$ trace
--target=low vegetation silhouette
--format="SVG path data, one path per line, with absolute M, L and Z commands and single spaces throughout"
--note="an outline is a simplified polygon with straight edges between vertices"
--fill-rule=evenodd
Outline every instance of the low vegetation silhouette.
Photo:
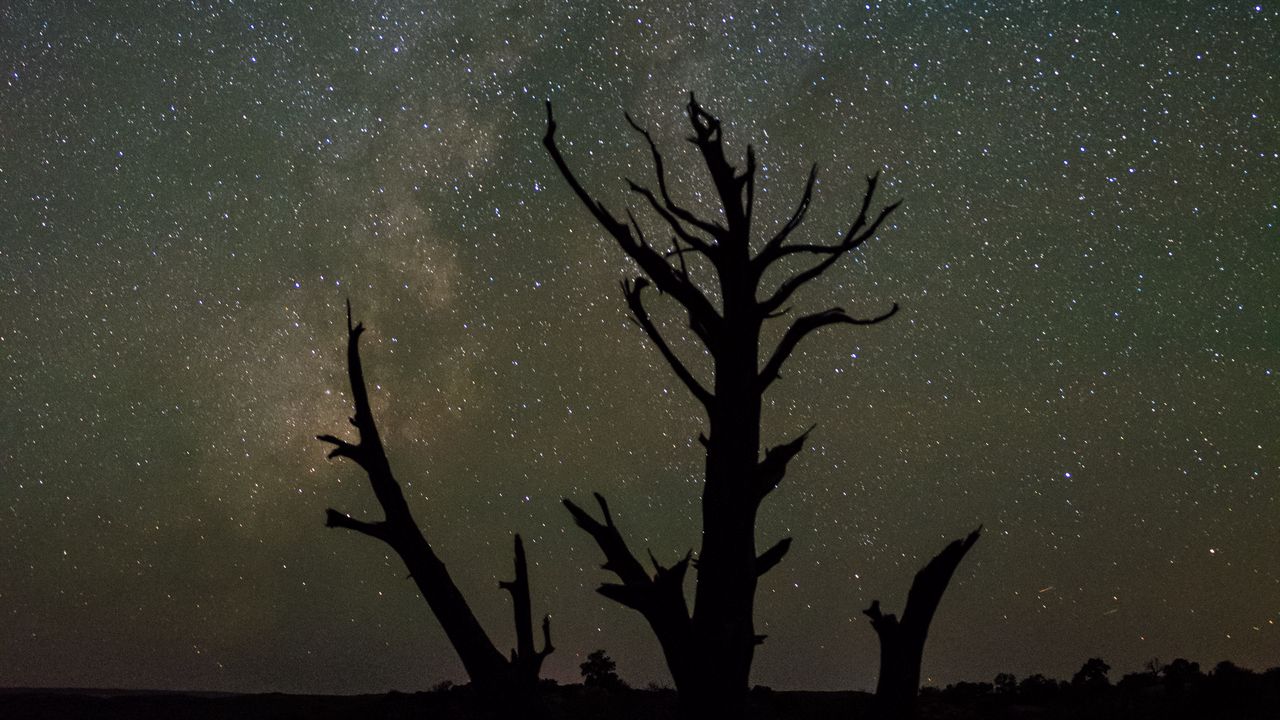
M 616 664 L 602 648 L 590 653 L 584 662 L 579 665 L 584 686 L 598 688 L 608 691 L 617 691 L 630 688 L 619 676 L 616 670 Z
M 1280 703 L 1280 666 L 1259 673 L 1223 661 L 1206 673 L 1194 662 L 1179 658 L 1167 664 L 1152 660 L 1146 668 L 1111 683 L 1106 662 L 1092 657 L 1068 682 L 1036 674 L 1022 678 L 1003 672 L 989 682 L 958 682 L 942 688 L 923 687 L 915 710 L 921 720 L 1259 720 L 1274 720 Z M 520 717 L 529 715 L 516 709 L 497 714 L 476 687 L 443 683 L 429 692 L 352 696 L 190 694 L 163 692 L 71 690 L 0 690 L 0 716 L 8 720 L 133 720 L 137 718 L 172 717 L 188 720 L 245 720 L 303 718 L 310 720 L 399 720 L 403 719 L 464 720 L 480 717 Z M 630 689 L 622 678 L 592 685 L 586 676 L 583 684 L 559 685 L 549 680 L 542 681 L 543 716 L 549 720 L 656 720 L 675 717 L 679 711 L 674 691 L 662 688 Z M 879 703 L 873 696 L 858 692 L 777 692 L 759 686 L 749 693 L 747 719 L 825 720 L 873 716 Z M 616 668 L 603 649 L 592 653 L 583 667 L 593 678 L 616 677 Z

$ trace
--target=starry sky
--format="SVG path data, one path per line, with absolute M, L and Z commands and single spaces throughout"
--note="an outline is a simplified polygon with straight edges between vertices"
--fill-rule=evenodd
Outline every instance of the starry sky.
M 622 117 L 629 110 L 665 149 L 676 197 L 710 209 L 682 111 L 689 90 L 723 120 L 734 153 L 754 142 L 761 162 L 757 214 L 762 233 L 786 219 L 813 160 L 821 172 L 803 238 L 832 241 L 856 213 L 865 174 L 882 169 L 882 199 L 906 201 L 877 237 L 795 298 L 801 312 L 838 304 L 865 316 L 900 302 L 903 311 L 879 327 L 829 329 L 804 344 L 766 400 L 767 443 L 819 426 L 759 516 L 759 547 L 793 535 L 791 554 L 760 583 L 753 681 L 780 689 L 874 688 L 877 641 L 861 611 L 875 597 L 900 611 L 911 576 L 935 552 L 981 523 L 987 532 L 960 568 L 936 619 L 925 661 L 926 682 L 989 679 L 999 671 L 1067 677 L 1093 655 L 1128 673 L 1152 658 L 1280 666 L 1280 327 L 1280 7 L 1270 2 L 888 2 L 700 3 L 219 1 L 33 2 L 0 7 L 0 685 L 322 692 L 413 690 L 465 675 L 396 556 L 367 537 L 322 527 L 325 507 L 376 518 L 378 507 L 357 467 L 327 461 L 317 433 L 348 431 L 343 300 L 366 322 L 365 369 L 390 457 L 422 525 L 500 649 L 514 643 L 508 597 L 495 584 L 511 575 L 511 533 L 522 533 L 529 550 L 535 613 L 551 612 L 557 648 L 544 674 L 572 682 L 586 653 L 605 647 L 631 683 L 670 682 L 643 618 L 595 594 L 601 554 L 559 503 L 604 491 L 634 549 L 670 562 L 698 545 L 702 418 L 696 404 L 626 316 L 617 281 L 636 271 L 573 198 L 541 146 L 545 99 L 556 103 L 562 149 L 587 185 L 615 209 L 630 203 L 624 178 L 652 179 L 646 148 Z M 656 320 L 676 331 L 683 321 L 675 304 L 653 303 Z

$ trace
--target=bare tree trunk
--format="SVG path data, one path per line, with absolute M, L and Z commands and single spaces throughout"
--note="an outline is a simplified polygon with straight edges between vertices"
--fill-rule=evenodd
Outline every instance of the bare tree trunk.
M 881 656 L 879 677 L 876 693 L 876 704 L 879 715 L 885 720 L 905 720 L 914 716 L 920 681 L 923 651 L 932 619 L 955 570 L 979 537 L 982 528 L 978 527 L 965 538 L 953 541 L 918 572 L 913 581 L 901 622 L 892 614 L 884 614 L 877 599 L 864 613 L 868 615 L 880 641 Z
M 365 327 L 352 323 L 349 301 L 347 308 L 348 344 L 348 372 L 354 401 L 354 414 L 350 421 L 360 434 L 358 442 L 352 443 L 332 435 L 319 435 L 318 439 L 334 446 L 328 458 L 344 457 L 353 460 L 365 471 L 386 518 L 376 521 L 359 520 L 333 509 L 326 510 L 326 526 L 352 530 L 384 542 L 400 556 L 421 594 L 438 620 L 458 655 L 472 683 L 484 691 L 523 691 L 535 688 L 543 658 L 553 650 L 550 639 L 549 618 L 543 621 L 544 650 L 534 652 L 526 559 L 520 535 L 515 536 L 515 581 L 500 584 L 512 593 L 517 633 L 517 645 L 509 662 L 494 646 L 447 570 L 426 539 L 412 515 L 399 484 L 392 474 L 371 409 L 363 376 L 358 344 Z
M 512 650 L 508 671 L 515 683 L 530 692 L 535 689 L 543 661 L 554 649 L 551 639 L 549 616 L 544 616 L 542 623 L 543 650 L 537 652 L 534 647 L 530 593 L 525 551 L 521 536 L 517 533 L 514 537 L 514 580 L 500 582 L 500 587 L 509 591 L 512 597 L 517 640 L 517 647 Z
M 899 308 L 862 320 L 836 307 L 794 319 L 772 351 L 762 356 L 761 333 L 764 322 L 787 315 L 786 302 L 799 288 L 818 277 L 873 236 L 898 204 L 890 204 L 872 218 L 868 214 L 879 176 L 870 176 L 859 214 L 838 243 L 787 243 L 788 238 L 806 216 L 816 177 L 815 165 L 795 212 L 755 250 L 752 239 L 756 158 L 748 145 L 745 170 L 739 172 L 725 158 L 721 123 L 690 96 L 687 115 L 694 134 L 689 139 L 699 150 L 721 211 L 709 220 L 676 203 L 669 193 L 662 156 L 649 133 L 627 116 L 627 120 L 646 141 L 654 164 L 658 193 L 628 180 L 630 187 L 662 221 L 671 234 L 672 250 L 656 251 L 631 211 L 618 218 L 585 189 L 556 144 L 556 124 L 550 103 L 544 144 L 567 184 L 600 225 L 639 266 L 640 276 L 621 285 L 631 316 L 707 413 L 708 433 L 699 437 L 706 450 L 702 543 L 698 557 L 694 611 L 690 616 L 681 589 L 689 558 L 667 570 L 654 561 L 655 575 L 650 576 L 627 548 L 601 496 L 596 496 L 605 517 L 599 522 L 570 501 L 564 501 L 579 525 L 591 533 L 607 558 L 604 568 L 616 574 L 622 583 L 605 583 L 598 591 L 644 614 L 664 650 L 686 717 L 738 717 L 744 712 L 754 648 L 765 639 L 754 632 L 753 609 L 757 578 L 779 563 L 791 544 L 787 537 L 757 555 L 754 528 L 760 503 L 783 479 L 789 462 L 802 448 L 809 432 L 761 453 L 761 410 L 764 393 L 780 376 L 780 369 L 803 339 L 828 324 L 872 325 L 891 317 Z M 687 367 L 650 318 L 641 295 L 651 284 L 686 310 L 690 327 L 713 362 L 714 376 L 708 387 Z M 764 273 L 785 258 L 811 258 L 803 270 L 782 273 L 784 279 L 760 300 Z M 694 268 L 710 264 L 717 284 L 693 279 Z

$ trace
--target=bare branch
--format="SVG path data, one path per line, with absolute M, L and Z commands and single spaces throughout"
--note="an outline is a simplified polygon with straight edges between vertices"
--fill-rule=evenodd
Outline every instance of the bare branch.
M 597 587 L 597 593 L 622 605 L 645 614 L 649 609 L 650 595 L 643 589 L 622 584 L 605 582 Z
M 816 428 L 816 423 L 794 439 L 784 444 L 768 449 L 764 459 L 757 465 L 756 486 L 757 498 L 762 499 L 775 489 L 785 475 L 788 463 L 800 452 L 810 433 Z
M 903 613 L 902 625 L 927 629 L 955 570 L 968 552 L 978 540 L 983 529 L 980 525 L 966 537 L 952 541 L 922 569 L 918 572 L 913 581 Z
M 670 265 L 662 253 L 637 240 L 628 224 L 613 216 L 602 203 L 591 197 L 568 166 L 555 141 L 556 126 L 550 101 L 547 104 L 548 127 L 543 142 L 558 169 L 579 199 L 622 248 L 640 267 L 660 291 L 670 295 L 683 305 L 690 314 L 691 326 L 704 328 L 707 333 L 720 325 L 721 318 L 712 304 L 701 290 Z
M 356 519 L 330 508 L 326 510 L 326 519 L 325 526 L 331 528 L 342 528 L 352 530 L 382 541 L 391 543 L 385 521 L 369 522 Z
M 348 342 L 347 347 L 348 372 L 355 410 L 350 422 L 358 431 L 359 441 L 354 443 L 329 435 L 319 435 L 318 439 L 335 446 L 328 456 L 352 458 L 364 470 L 385 517 L 383 521 L 369 522 L 355 519 L 331 509 L 326 512 L 326 526 L 350 529 L 384 541 L 401 557 L 418 589 L 436 616 L 473 682 L 481 684 L 502 684 L 507 663 L 483 630 L 444 565 L 436 555 L 413 518 L 400 485 L 394 476 L 382 445 L 371 409 L 360 360 L 358 341 L 364 329 L 362 324 L 353 323 L 349 301 L 347 307 Z
M 329 434 L 316 435 L 316 439 L 334 445 L 334 449 L 329 452 L 326 457 L 330 459 L 341 457 L 345 457 L 353 460 L 361 464 L 362 453 L 359 446 L 346 441 Z
M 602 495 L 594 493 L 604 521 L 598 521 L 567 498 L 562 501 L 579 526 L 590 533 L 607 558 L 603 568 L 616 574 L 622 583 L 604 583 L 597 588 L 597 592 L 621 604 L 639 611 L 648 621 L 659 641 L 678 688 L 687 683 L 693 672 L 691 646 L 691 620 L 682 587 L 691 553 L 669 569 L 663 568 L 654 560 L 655 576 L 651 578 L 628 548 L 614 522 L 607 503 Z
M 913 581 L 902 618 L 883 612 L 877 599 L 863 612 L 869 617 L 880 642 L 880 669 L 876 692 L 876 700 L 881 717 L 914 717 L 913 710 L 918 693 L 923 653 L 930 625 L 945 591 L 956 568 L 980 535 L 980 527 L 964 539 L 953 541 L 918 572 Z
M 512 652 L 511 656 L 513 664 L 518 666 L 527 678 L 534 679 L 538 676 L 543 659 L 553 650 L 549 637 L 549 617 L 544 618 L 543 631 L 545 640 L 543 651 L 535 651 L 533 637 L 529 583 L 526 557 L 521 536 L 517 533 L 514 537 L 514 562 L 515 578 L 511 581 L 501 581 L 498 586 L 511 592 L 517 641 L 517 646 Z
M 594 493 L 604 521 L 598 521 L 567 498 L 562 501 L 573 517 L 577 525 L 591 534 L 605 555 L 606 561 L 602 568 L 611 571 L 621 580 L 622 584 L 604 583 L 597 590 L 603 595 L 648 614 L 668 615 L 676 602 L 686 622 L 688 615 L 681 588 L 689 556 L 669 569 L 663 568 L 654 561 L 656 572 L 651 578 L 629 549 L 614 523 L 606 501 L 600 493 Z
M 568 166 L 556 145 L 555 136 L 557 127 L 553 114 L 552 105 L 549 99 L 546 103 L 547 115 L 547 128 L 543 142 L 560 172 L 573 191 L 603 227 L 622 242 L 621 236 L 628 236 L 626 225 L 613 216 L 602 203 L 591 197 Z
M 756 559 L 756 573 L 757 577 L 762 576 L 778 564 L 788 552 L 792 542 L 792 538 L 788 537 L 781 540 L 759 555 Z
M 553 653 L 555 649 L 551 637 L 551 622 L 550 615 L 544 615 L 542 626 L 542 632 L 544 641 L 543 648 L 538 654 L 544 658 L 549 654 Z
M 871 619 L 871 621 L 874 629 L 879 633 L 883 633 L 898 625 L 898 620 L 894 614 L 885 614 L 881 611 L 880 600 L 872 600 L 871 606 L 862 612 Z
M 663 567 L 649 551 L 649 556 L 655 569 L 654 582 L 655 588 L 658 592 L 668 596 L 677 595 L 682 597 L 684 580 L 692 557 L 692 550 L 689 550 L 684 557 L 669 568 Z
M 652 208 L 669 226 L 677 235 L 696 250 L 710 257 L 714 256 L 715 249 L 712 244 L 688 231 L 680 221 L 658 202 L 651 190 L 628 179 L 629 188 L 634 192 L 643 196 L 648 202 Z
M 895 302 L 889 311 L 881 315 L 866 319 L 850 317 L 842 308 L 833 308 L 817 313 L 800 317 L 788 328 L 760 375 L 762 386 L 766 388 L 779 378 L 781 367 L 802 340 L 811 333 L 825 326 L 837 324 L 864 325 L 874 325 L 890 318 L 900 309 Z
M 749 208 L 743 201 L 744 181 L 727 161 L 724 152 L 721 122 L 702 107 L 691 92 L 688 107 L 688 116 L 695 135 L 688 139 L 700 150 L 725 214 L 727 225 L 722 239 L 740 242 L 743 246 L 732 248 L 736 252 L 745 253 L 749 252 L 746 242 L 749 238 L 748 226 Z
M 692 373 L 675 354 L 652 321 L 643 305 L 642 292 L 650 284 L 646 278 L 640 277 L 632 281 L 622 281 L 621 286 L 627 303 L 633 314 L 633 318 L 649 337 L 678 377 L 695 397 L 705 406 L 709 407 L 714 396 L 694 377 Z
M 773 295 L 759 304 L 761 311 L 767 314 L 777 309 L 800 287 L 821 275 L 842 257 L 860 246 L 875 235 L 886 218 L 900 206 L 900 200 L 883 208 L 872 223 L 867 224 L 867 213 L 878 183 L 879 172 L 867 178 L 867 188 L 858 217 L 845 234 L 840 242 L 834 245 L 807 245 L 787 246 L 779 244 L 765 250 L 756 258 L 757 272 L 761 273 L 776 260 L 790 254 L 807 253 L 827 256 L 816 264 L 782 282 Z
M 676 257 L 679 263 L 679 271 L 681 276 L 689 281 L 689 273 L 687 263 L 685 257 L 685 252 L 695 252 L 695 248 L 682 248 L 677 237 L 673 235 L 672 240 L 673 249 L 667 253 L 665 257 Z
M 761 270 L 766 267 L 779 255 L 783 243 L 787 238 L 800 224 L 803 220 L 811 203 L 813 191 L 816 181 L 818 165 L 814 163 L 811 167 L 805 187 L 800 200 L 792 215 L 785 224 L 768 242 L 757 257 L 755 261 Z
M 647 130 L 640 127 L 628 113 L 624 113 L 625 118 L 632 128 L 644 137 L 650 149 L 653 160 L 659 188 L 667 211 L 671 214 L 709 234 L 714 238 L 719 238 L 725 229 L 715 223 L 703 220 L 690 211 L 676 205 L 671 198 L 666 180 L 663 159 L 653 139 Z M 654 200 L 655 210 L 659 207 Z
M 358 430 L 359 442 L 353 443 L 328 434 L 318 435 L 317 439 L 335 446 L 328 455 L 330 459 L 344 457 L 355 461 L 366 473 L 375 494 L 386 515 L 387 521 L 399 529 L 417 529 L 399 484 L 392 474 L 371 408 L 359 352 L 359 340 L 365 329 L 362 323 L 353 323 L 350 301 L 346 302 L 348 334 L 347 353 L 348 374 L 353 398 L 354 414 L 349 421 Z
M 739 178 L 744 187 L 745 193 L 745 218 L 747 227 L 750 227 L 754 208 L 755 178 L 757 170 L 757 162 L 753 145 L 747 144 L 747 167 Z

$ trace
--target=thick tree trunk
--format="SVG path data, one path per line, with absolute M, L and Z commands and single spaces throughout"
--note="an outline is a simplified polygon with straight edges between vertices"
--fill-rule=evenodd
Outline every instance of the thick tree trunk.
M 982 532 L 980 527 L 965 538 L 953 541 L 918 572 L 913 581 L 901 622 L 892 614 L 884 614 L 877 599 L 864 613 L 868 615 L 880 641 L 880 670 L 876 693 L 877 713 L 882 720 L 906 720 L 913 717 L 919 689 L 923 651 L 932 619 L 955 570 Z
M 757 379 L 758 325 L 731 314 L 735 303 L 726 298 L 724 342 L 732 347 L 716 364 L 715 404 L 711 407 L 702 511 L 703 529 L 693 616 L 694 635 L 703 670 L 702 687 L 690 698 L 692 714 L 711 718 L 717 710 L 727 717 L 738 717 L 744 712 L 755 645 L 761 640 L 755 635 L 753 606 L 757 582 L 755 526 L 759 497 L 756 493 L 760 444 L 761 390 Z

